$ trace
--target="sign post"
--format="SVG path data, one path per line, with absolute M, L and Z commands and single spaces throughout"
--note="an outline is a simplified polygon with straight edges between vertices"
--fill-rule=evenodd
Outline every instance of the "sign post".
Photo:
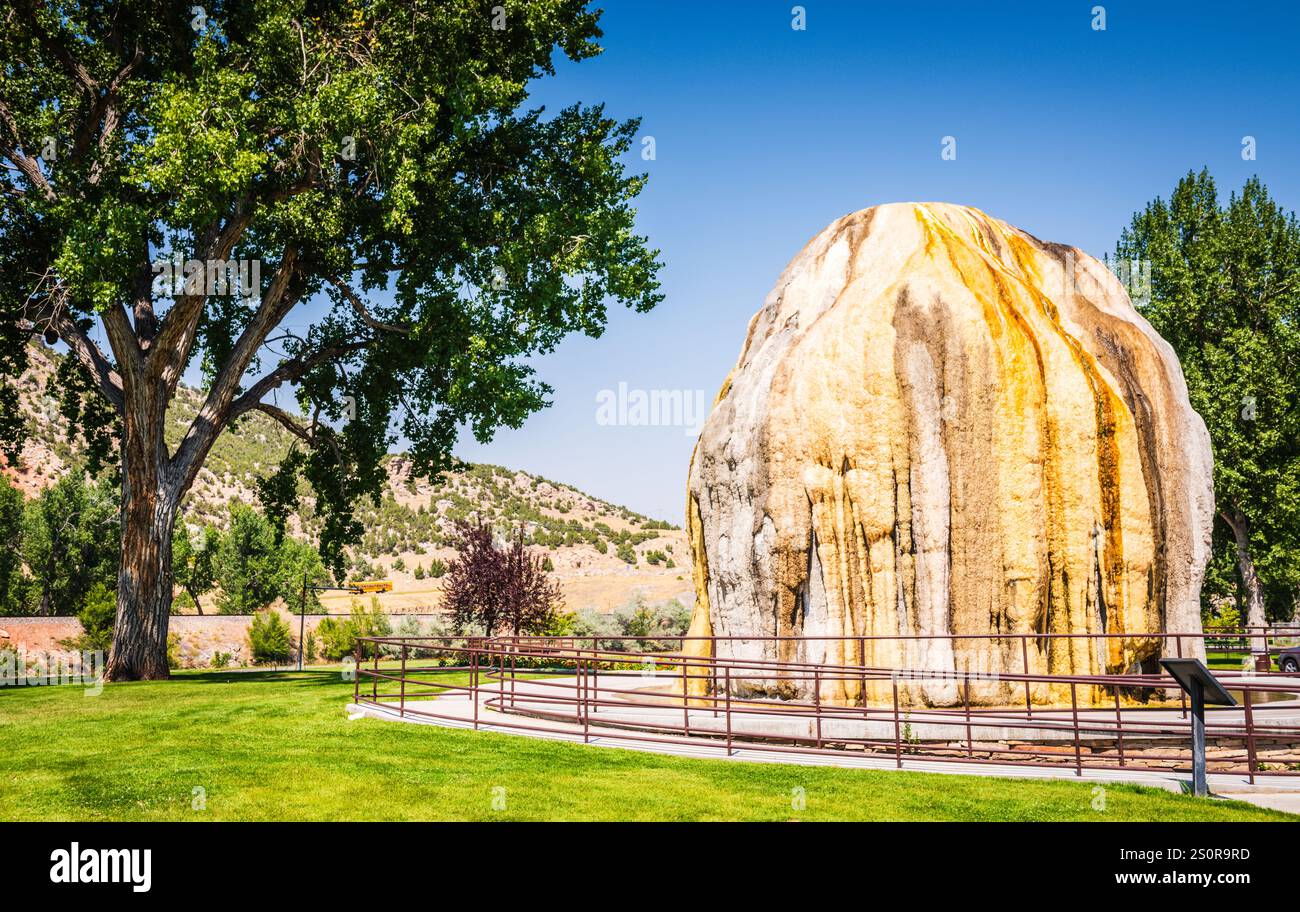
M 1193 792 L 1196 797 L 1204 797 L 1208 795 L 1206 759 L 1205 705 L 1236 706 L 1237 702 L 1199 659 L 1189 658 L 1161 659 L 1161 664 L 1175 679 L 1183 690 L 1189 695 L 1192 714 Z

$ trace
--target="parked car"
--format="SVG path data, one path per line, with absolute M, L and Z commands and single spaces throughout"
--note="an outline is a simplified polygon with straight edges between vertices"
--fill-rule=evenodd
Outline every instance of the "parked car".
M 1286 673 L 1300 673 L 1300 645 L 1279 650 L 1276 653 L 1277 661 L 1279 670 Z

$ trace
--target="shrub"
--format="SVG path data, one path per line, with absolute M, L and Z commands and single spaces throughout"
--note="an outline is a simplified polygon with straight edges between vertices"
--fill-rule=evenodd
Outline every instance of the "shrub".
M 111 643 L 116 611 L 116 595 L 106 584 L 99 582 L 93 585 L 88 592 L 82 608 L 78 614 L 84 632 L 78 643 L 77 649 L 108 652 Z
M 211 656 L 211 667 L 215 669 L 223 669 L 227 667 L 231 664 L 231 654 L 227 652 L 217 651 Z
M 438 558 L 434 558 L 430 560 L 429 571 L 429 575 L 433 578 L 439 578 L 447 574 L 448 566 L 446 562 Z
M 422 626 L 418 618 L 412 615 L 404 616 L 396 631 L 397 635 L 402 638 L 416 638 L 424 636 Z
M 425 578 L 426 574 L 425 570 L 422 564 L 417 564 L 413 571 L 413 575 L 416 580 L 422 580 Z
M 405 639 L 412 639 L 427 636 L 438 636 L 437 625 L 433 624 L 427 634 L 418 617 L 408 615 L 403 618 L 396 631 L 397 635 Z M 408 651 L 408 658 L 432 658 L 438 654 L 437 650 L 425 648 L 413 648 Z M 401 654 L 399 648 L 396 654 Z
M 267 611 L 255 614 L 248 636 L 255 664 L 278 664 L 287 662 L 293 654 L 290 627 L 277 611 Z
M 368 610 L 353 600 L 350 616 L 345 620 L 326 616 L 316 628 L 316 635 L 320 637 L 321 652 L 328 661 L 340 661 L 355 654 L 356 637 L 386 637 L 392 635 L 392 627 L 387 615 L 380 606 L 377 597 L 372 599 Z M 374 657 L 373 644 L 363 644 L 361 658 Z M 390 653 L 394 650 L 385 647 Z
M 577 633 L 578 616 L 575 612 L 565 611 L 555 611 L 546 629 L 542 631 L 540 635 L 556 637 L 572 636 Z
M 377 598 L 371 597 L 369 611 L 353 601 L 349 623 L 352 627 L 354 637 L 389 637 L 392 632 L 392 627 L 387 615 L 382 609 Z M 362 658 L 374 657 L 373 644 L 365 643 L 362 649 Z
M 332 617 L 325 617 L 319 624 L 316 631 L 321 641 L 321 650 L 326 659 L 333 661 L 340 661 L 353 654 L 355 635 L 351 622 L 347 620 L 338 620 Z
M 641 651 L 657 651 L 676 648 L 678 641 L 674 639 L 655 640 L 656 637 L 673 637 L 684 635 L 689 627 L 691 611 L 675 599 L 664 603 L 650 604 L 640 594 L 631 601 L 606 615 L 587 608 L 579 612 L 574 621 L 574 635 L 598 638 L 598 648 L 614 650 Z M 634 644 L 620 638 L 639 637 L 650 639 Z

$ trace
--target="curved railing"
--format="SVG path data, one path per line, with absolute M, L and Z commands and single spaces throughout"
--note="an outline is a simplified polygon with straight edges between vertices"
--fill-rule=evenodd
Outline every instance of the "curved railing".
M 1075 770 L 1190 770 L 1191 719 L 1175 681 L 1162 672 L 1092 675 L 892 668 L 776 659 L 778 652 L 846 642 L 845 638 L 559 637 L 365 637 L 357 639 L 355 702 L 416 718 L 522 732 L 652 744 L 698 744 L 705 738 L 727 751 L 842 752 L 907 761 L 1065 767 Z M 1300 676 L 1251 669 L 1214 671 L 1239 705 L 1206 708 L 1210 773 L 1282 776 L 1300 774 Z M 1162 639 L 1166 654 L 1214 654 L 1222 648 L 1223 630 L 1192 634 L 1125 634 L 1126 638 Z M 1042 640 L 1040 636 L 985 635 L 952 639 Z M 1266 638 L 1255 631 L 1233 631 L 1233 637 Z

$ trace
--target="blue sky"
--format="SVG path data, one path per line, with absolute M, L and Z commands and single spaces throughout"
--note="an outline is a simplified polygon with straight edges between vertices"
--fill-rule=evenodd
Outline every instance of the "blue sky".
M 596 420 L 596 397 L 603 389 L 703 389 L 710 401 L 738 354 L 748 322 L 788 260 L 819 230 L 843 213 L 890 201 L 939 200 L 976 206 L 1046 239 L 1075 244 L 1097 256 L 1109 251 L 1133 212 L 1157 195 L 1166 196 L 1186 170 L 1209 166 L 1224 193 L 1258 173 L 1286 208 L 1300 208 L 1300 69 L 1297 65 L 1300 17 L 1293 4 L 1106 3 L 1106 31 L 1092 30 L 1094 2 L 956 3 L 805 2 L 807 31 L 793 31 L 790 1 L 608 0 L 602 57 L 560 67 L 555 79 L 539 83 L 533 99 L 550 107 L 603 100 L 614 116 L 643 118 L 642 132 L 655 138 L 656 160 L 633 162 L 651 178 L 639 206 L 639 226 L 663 252 L 665 302 L 648 315 L 614 312 L 601 340 L 573 339 L 534 364 L 554 389 L 553 406 L 485 445 L 466 441 L 458 455 L 534 471 L 653 515 L 680 523 L 693 438 L 677 427 L 609 426 Z M 940 159 L 943 136 L 957 139 L 956 161 Z M 1257 160 L 1242 160 L 1242 137 L 1256 137 Z

